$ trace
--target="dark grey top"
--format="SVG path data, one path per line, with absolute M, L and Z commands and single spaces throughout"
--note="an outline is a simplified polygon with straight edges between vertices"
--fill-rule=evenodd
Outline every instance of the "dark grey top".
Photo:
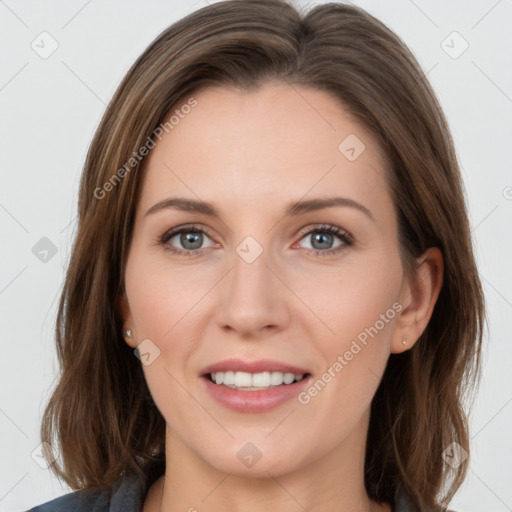
M 76 491 L 67 494 L 33 508 L 26 512 L 141 512 L 148 489 L 147 480 L 133 473 L 122 477 L 114 484 L 105 490 Z M 395 498 L 395 506 L 392 512 L 419 512 L 410 503 L 404 495 L 396 493 Z

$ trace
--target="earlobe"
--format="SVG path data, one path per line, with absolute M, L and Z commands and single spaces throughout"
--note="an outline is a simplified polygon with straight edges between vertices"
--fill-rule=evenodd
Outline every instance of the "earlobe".
M 122 334 L 125 341 L 130 347 L 134 348 L 136 347 L 135 338 L 134 332 L 131 326 L 133 324 L 130 310 L 127 299 L 126 294 L 123 292 L 119 297 L 117 303 L 117 310 L 119 315 L 122 320 L 123 327 Z
M 132 330 L 128 328 L 123 328 L 122 335 L 123 333 L 123 337 L 128 345 L 133 348 L 137 346 L 136 345 L 134 341 L 134 336 Z
M 426 328 L 431 317 L 442 287 L 444 266 L 442 254 L 439 248 L 431 247 L 417 259 L 417 270 L 411 281 L 404 283 L 401 296 L 401 304 L 408 304 L 400 313 L 391 346 L 390 353 L 400 353 L 412 348 Z

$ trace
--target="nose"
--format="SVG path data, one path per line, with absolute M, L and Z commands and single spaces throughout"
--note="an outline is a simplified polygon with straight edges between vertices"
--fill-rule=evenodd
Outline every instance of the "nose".
M 232 269 L 223 280 L 216 314 L 218 325 L 225 331 L 234 331 L 238 338 L 251 339 L 260 339 L 268 333 L 278 332 L 286 328 L 290 320 L 289 304 L 285 286 L 281 280 L 276 277 L 279 272 L 279 267 L 276 262 L 271 261 L 269 251 L 265 250 L 253 261 L 234 251 Z

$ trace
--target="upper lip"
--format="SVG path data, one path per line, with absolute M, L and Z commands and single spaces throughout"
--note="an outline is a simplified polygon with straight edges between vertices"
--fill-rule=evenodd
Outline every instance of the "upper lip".
M 249 361 L 236 358 L 232 358 L 217 362 L 207 366 L 201 371 L 201 375 L 206 375 L 210 373 L 233 371 L 240 371 L 250 373 L 258 373 L 268 371 L 273 372 L 292 373 L 296 375 L 301 375 L 309 373 L 306 369 L 276 360 L 264 359 Z

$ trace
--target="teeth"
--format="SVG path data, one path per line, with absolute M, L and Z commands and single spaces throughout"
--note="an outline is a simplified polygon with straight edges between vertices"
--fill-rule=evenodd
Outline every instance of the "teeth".
M 284 384 L 288 385 L 294 382 L 302 380 L 304 377 L 303 373 L 296 375 L 292 373 L 274 372 L 264 372 L 253 374 L 245 372 L 239 372 L 228 371 L 226 372 L 215 372 L 210 374 L 213 381 L 218 385 L 224 385 L 233 389 L 256 390 L 268 389 L 272 387 Z
M 280 385 L 284 383 L 284 374 L 281 372 L 272 372 L 270 376 L 270 385 L 277 386 L 275 385 Z
M 234 381 L 235 386 L 239 388 L 242 387 L 251 387 L 252 385 L 252 375 L 248 373 L 242 372 L 236 372 L 235 375 L 235 383 Z
M 253 374 L 252 376 L 252 380 L 251 385 L 254 387 L 265 388 L 270 386 L 271 380 L 270 376 L 270 372 L 263 372 L 261 373 Z

